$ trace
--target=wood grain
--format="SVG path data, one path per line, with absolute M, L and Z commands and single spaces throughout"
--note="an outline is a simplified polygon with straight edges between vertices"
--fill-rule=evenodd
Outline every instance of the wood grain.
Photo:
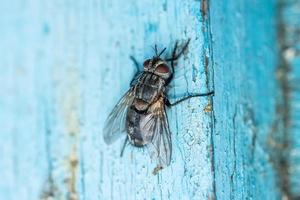
M 0 10 L 3 16 L 0 20 L 0 119 L 1 123 L 0 130 L 0 199 L 11 200 L 57 199 L 82 200 L 118 199 L 122 200 L 143 199 L 196 199 L 280 199 L 283 195 L 279 162 L 275 159 L 278 154 L 277 144 L 281 142 L 282 131 L 273 129 L 277 119 L 278 102 L 282 97 L 282 91 L 276 75 L 280 61 L 277 28 L 277 5 L 275 0 L 257 1 L 232 1 L 160 0 L 123 1 L 117 0 L 94 0 L 64 1 L 17 0 L 1 2 Z M 159 48 L 167 47 L 167 55 L 171 53 L 176 40 L 182 43 L 190 38 L 191 42 L 188 52 L 177 62 L 175 77 L 168 92 L 171 102 L 188 94 L 215 91 L 215 96 L 190 99 L 168 110 L 173 148 L 171 165 L 156 176 L 152 174 L 155 164 L 150 158 L 147 151 L 127 146 L 123 157 L 119 157 L 124 138 L 108 147 L 101 138 L 104 121 L 118 100 L 126 91 L 136 70 L 128 56 L 134 56 L 140 63 L 153 55 L 152 45 L 157 44 Z M 291 179 L 296 188 L 297 180 Z

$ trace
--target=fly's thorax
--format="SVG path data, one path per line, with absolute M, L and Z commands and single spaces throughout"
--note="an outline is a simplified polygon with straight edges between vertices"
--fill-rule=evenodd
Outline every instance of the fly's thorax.
M 173 73 L 171 69 L 164 60 L 159 57 L 153 57 L 152 59 L 148 59 L 144 62 L 143 67 L 144 65 L 144 71 L 148 72 L 153 73 L 159 76 L 165 80 L 167 80 L 171 77 L 172 73 Z
M 146 111 L 150 105 L 158 99 L 165 91 L 165 80 L 161 77 L 155 74 L 146 72 L 142 74 L 138 81 L 138 82 L 135 86 L 134 93 L 135 97 L 132 105 L 134 106 L 136 110 L 141 111 Z

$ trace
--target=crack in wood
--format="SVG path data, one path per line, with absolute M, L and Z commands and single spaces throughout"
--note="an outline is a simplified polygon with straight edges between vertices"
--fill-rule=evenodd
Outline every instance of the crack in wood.
M 202 0 L 200 3 L 200 10 L 202 18 L 202 32 L 204 37 L 205 43 L 202 48 L 202 57 L 204 62 L 205 82 L 206 87 L 207 91 L 214 91 L 214 72 L 213 55 L 212 40 L 212 36 L 210 22 L 210 9 L 209 5 L 210 1 L 208 0 Z M 210 135 L 210 151 L 211 169 L 213 178 L 212 183 L 212 191 L 213 189 L 211 196 L 208 198 L 213 200 L 216 199 L 216 187 L 215 166 L 214 145 L 215 123 L 215 119 L 213 105 L 213 97 L 211 97 L 210 96 L 208 105 L 204 108 L 204 112 L 208 113 L 209 114 L 210 112 L 210 130 L 211 128 Z

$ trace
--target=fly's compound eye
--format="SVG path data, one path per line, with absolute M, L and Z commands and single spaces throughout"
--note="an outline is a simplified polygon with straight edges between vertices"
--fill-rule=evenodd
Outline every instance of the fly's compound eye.
M 162 74 L 169 74 L 170 71 L 168 65 L 164 64 L 160 64 L 160 66 L 159 64 L 155 70 L 155 72 Z
M 151 59 L 146 59 L 148 60 L 145 60 L 143 64 L 144 68 L 149 68 L 150 60 Z

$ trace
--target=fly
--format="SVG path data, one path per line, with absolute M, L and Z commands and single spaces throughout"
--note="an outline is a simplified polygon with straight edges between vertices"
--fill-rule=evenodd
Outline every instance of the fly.
M 178 42 L 175 43 L 171 58 L 162 59 L 161 56 L 167 48 L 164 48 L 159 54 L 155 44 L 155 55 L 150 59 L 145 60 L 143 64 L 144 70 L 142 71 L 138 71 L 131 82 L 129 89 L 116 105 L 106 120 L 104 128 L 104 141 L 108 144 L 110 144 L 117 140 L 122 135 L 127 134 L 121 154 L 122 157 L 125 146 L 129 143 L 136 147 L 145 147 L 149 150 L 151 157 L 156 157 L 158 166 L 154 170 L 155 175 L 160 169 L 169 165 L 171 160 L 172 147 L 171 134 L 169 127 L 168 119 L 166 111 L 166 107 L 171 107 L 192 97 L 206 96 L 213 95 L 213 91 L 209 93 L 189 95 L 171 104 L 166 94 L 167 88 L 174 75 L 174 62 L 183 55 L 189 44 L 190 38 L 184 45 L 181 50 L 177 53 L 178 46 Z M 139 64 L 132 56 L 131 58 L 138 70 L 139 68 Z M 170 68 L 168 63 L 170 63 Z

